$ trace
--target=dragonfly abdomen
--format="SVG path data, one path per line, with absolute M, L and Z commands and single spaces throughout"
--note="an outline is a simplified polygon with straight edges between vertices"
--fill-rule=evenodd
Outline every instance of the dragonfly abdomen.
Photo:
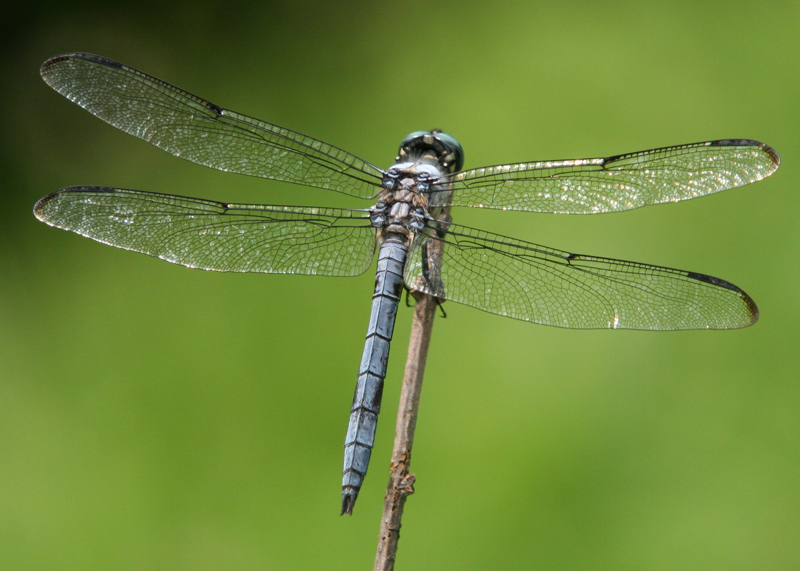
M 390 347 L 397 310 L 403 287 L 403 272 L 408 250 L 407 237 L 401 234 L 390 233 L 382 244 L 379 253 L 371 314 L 346 436 L 343 472 L 342 514 L 351 513 L 367 470 L 374 441 Z

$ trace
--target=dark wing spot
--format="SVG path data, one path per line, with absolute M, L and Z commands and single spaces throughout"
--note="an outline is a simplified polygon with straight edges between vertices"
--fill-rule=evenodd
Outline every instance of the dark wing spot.
M 712 276 L 691 272 L 687 272 L 687 276 L 688 278 L 725 288 L 738 293 L 743 302 L 747 305 L 752 319 L 751 324 L 756 322 L 758 320 L 760 313 L 758 308 L 753 299 L 745 292 L 730 282 Z
M 743 291 L 733 284 L 724 280 L 712 276 L 691 272 L 687 272 L 687 277 L 693 279 L 729 289 L 735 291 Z
M 718 140 L 710 142 L 710 146 L 765 146 L 764 144 L 754 140 L 744 139 L 728 139 L 724 140 Z
M 224 109 L 221 107 L 217 105 L 207 101 L 203 101 L 203 104 L 209 109 L 217 114 L 218 116 L 222 116 L 224 113 Z

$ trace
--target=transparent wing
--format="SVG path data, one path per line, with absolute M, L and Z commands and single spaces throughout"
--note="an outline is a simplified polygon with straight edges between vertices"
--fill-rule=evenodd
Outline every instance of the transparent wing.
M 446 179 L 452 181 L 452 205 L 538 212 L 577 214 L 603 213 L 634 209 L 642 206 L 684 200 L 706 195 L 758 181 L 772 174 L 779 167 L 780 157 L 774 149 L 757 141 L 741 139 L 711 141 L 650 150 L 604 158 L 536 162 L 493 166 L 459 172 Z
M 750 325 L 758 319 L 758 308 L 747 294 L 729 282 L 701 274 L 631 262 L 573 254 L 465 227 L 431 222 L 436 228 L 426 227 L 412 246 L 404 278 L 409 288 L 496 314 L 547 325 L 580 329 L 607 328 L 657 330 L 740 328 Z
M 383 171 L 345 151 L 323 142 L 290 130 L 222 108 L 162 81 L 112 60 L 90 54 L 75 53 L 52 57 L 41 66 L 40 73 L 49 86 L 99 118 L 125 132 L 142 139 L 172 154 L 196 163 L 224 171 L 329 189 L 363 198 L 371 197 L 376 193 Z
M 52 226 L 71 231 L 109 245 L 146 254 L 188 267 L 219 271 L 306 274 L 333 276 L 353 276 L 361 274 L 370 266 L 375 250 L 375 231 L 362 211 L 322 208 L 303 208 L 223 203 L 133 190 L 85 186 L 62 189 L 41 199 L 34 207 L 34 214 L 42 221 Z

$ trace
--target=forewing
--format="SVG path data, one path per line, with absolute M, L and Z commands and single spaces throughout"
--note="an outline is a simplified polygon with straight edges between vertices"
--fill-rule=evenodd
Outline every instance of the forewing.
M 60 190 L 41 199 L 34 207 L 36 217 L 50 225 L 79 234 L 109 245 L 146 254 L 188 267 L 219 271 L 306 274 L 333 276 L 353 276 L 361 274 L 370 266 L 375 250 L 375 232 L 364 212 L 329 208 L 311 208 L 232 204 L 139 191 L 104 187 L 72 187 Z
M 746 327 L 758 319 L 758 308 L 747 294 L 729 282 L 701 274 L 631 262 L 573 254 L 465 227 L 431 222 L 439 228 L 426 228 L 413 244 L 404 276 L 408 287 L 436 297 L 461 303 L 492 313 L 546 325 L 579 329 L 607 328 L 653 330 L 705 329 L 722 329 Z
M 371 197 L 377 192 L 383 171 L 343 150 L 311 137 L 222 108 L 158 79 L 112 60 L 91 54 L 75 53 L 57 56 L 48 60 L 41 66 L 40 73 L 49 86 L 99 118 L 123 131 L 146 141 L 172 154 L 196 163 L 224 171 L 329 189 L 363 198 Z
M 492 166 L 455 173 L 450 178 L 453 188 L 452 205 L 538 212 L 581 214 L 613 212 L 633 209 L 648 205 L 685 200 L 718 192 L 758 181 L 772 174 L 779 167 L 780 157 L 774 149 L 757 141 L 741 139 L 711 141 L 650 150 L 604 158 L 536 162 Z

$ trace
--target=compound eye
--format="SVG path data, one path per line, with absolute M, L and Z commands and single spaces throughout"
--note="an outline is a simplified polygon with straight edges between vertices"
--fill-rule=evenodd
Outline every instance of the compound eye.
M 402 141 L 399 147 L 405 147 L 415 140 L 423 137 L 429 133 L 426 131 L 415 131 L 406 136 Z
M 464 153 L 463 148 L 459 142 L 453 137 L 445 133 L 440 132 L 436 134 L 437 141 L 439 141 L 447 148 L 448 152 L 444 160 L 448 164 L 450 172 L 458 172 L 463 168 L 464 160 Z

